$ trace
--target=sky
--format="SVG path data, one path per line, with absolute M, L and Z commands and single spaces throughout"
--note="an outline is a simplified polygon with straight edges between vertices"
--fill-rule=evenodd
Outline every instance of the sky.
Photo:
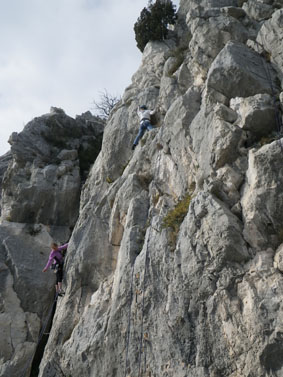
M 99 101 L 100 93 L 105 90 L 113 96 L 123 95 L 124 90 L 131 82 L 131 78 L 140 65 L 142 56 L 136 45 L 133 27 L 141 11 L 147 4 L 148 0 L 0 0 L 0 157 L 11 148 L 7 141 L 12 132 L 20 132 L 27 123 L 35 117 L 49 112 L 51 106 L 63 108 L 67 114 L 73 117 L 89 110 L 93 112 L 93 101 Z M 172 1 L 178 6 L 179 0 Z

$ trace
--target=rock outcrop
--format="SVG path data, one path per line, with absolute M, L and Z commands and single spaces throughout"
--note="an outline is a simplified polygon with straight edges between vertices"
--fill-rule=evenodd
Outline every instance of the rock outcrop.
M 53 298 L 55 279 L 51 276 L 45 275 L 41 272 L 48 259 L 51 242 L 58 237 L 59 229 L 56 229 L 56 234 L 45 226 L 41 225 L 34 226 L 23 224 L 7 222 L 0 225 L 0 276 L 1 280 L 0 293 L 0 353 L 1 357 L 0 376 L 21 376 L 25 368 L 29 371 L 31 366 L 27 364 L 35 351 L 41 327 L 49 311 L 50 302 Z M 60 231 L 60 236 L 69 237 L 70 233 L 68 228 Z
M 73 228 L 78 215 L 79 202 L 82 179 L 99 153 L 103 130 L 103 124 L 89 113 L 84 114 L 75 120 L 65 114 L 62 109 L 51 108 L 51 112 L 29 122 L 21 133 L 13 133 L 9 139 L 13 161 L 7 169 L 2 183 L 3 193 L 1 205 L 3 219 L 8 221 L 26 223 L 39 223 L 62 226 L 67 225 Z
M 2 183 L 4 175 L 12 158 L 11 152 L 7 152 L 6 154 L 0 157 L 0 200 L 1 202 L 2 188 Z M 0 207 L 0 216 L 1 214 L 1 205 Z
M 67 293 L 58 302 L 49 339 L 40 366 L 39 377 L 120 377 L 124 376 L 195 377 L 283 377 L 282 303 L 283 293 L 282 169 L 283 141 L 281 133 L 283 88 L 282 45 L 282 1 L 268 0 L 181 0 L 178 21 L 171 39 L 163 42 L 149 42 L 144 51 L 141 65 L 126 89 L 121 102 L 111 114 L 105 127 L 101 150 L 85 182 L 79 201 L 74 195 L 66 207 L 80 205 L 78 219 L 68 215 L 63 222 L 65 226 L 74 224 L 65 264 L 66 274 L 64 284 Z M 42 215 L 49 225 L 56 218 L 55 225 L 61 225 L 61 216 L 53 216 L 45 209 L 41 211 L 36 201 L 23 190 L 21 196 L 15 187 L 25 187 L 26 177 L 20 165 L 13 172 L 9 166 L 6 175 L 14 185 L 3 184 L 3 214 L 19 221 L 22 210 L 12 211 L 18 200 L 35 211 L 31 224 Z M 40 164 L 47 156 L 52 162 L 36 168 L 32 182 L 57 158 L 56 174 L 63 169 L 67 181 L 79 176 L 76 151 L 72 140 L 69 147 L 52 154 L 52 140 L 44 144 L 40 138 Z M 157 109 L 157 124 L 154 130 L 147 132 L 133 152 L 131 146 L 138 130 L 137 106 L 143 104 Z M 22 335 L 20 344 L 29 339 L 23 329 L 24 316 L 32 310 L 27 296 L 20 320 L 14 325 Z M 4 296 L 11 285 L 11 277 L 4 265 L 2 270 L 6 280 Z M 17 146 L 18 138 L 12 138 L 12 153 L 23 156 Z M 13 242 L 5 242 L 5 255 L 13 255 Z M 18 364 L 7 348 L 5 355 L 6 363 Z M 21 264 L 15 256 L 10 272 Z M 65 158 L 70 162 L 71 170 L 65 169 Z M 44 226 L 37 235 L 42 238 L 46 231 Z M 58 204 L 53 211 L 60 213 Z
M 51 107 L 51 112 L 35 119 L 28 124 L 20 134 L 14 133 L 10 136 L 11 151 L 0 159 L 0 174 L 2 190 L 0 237 L 0 275 L 1 279 L 0 294 L 0 375 L 17 377 L 29 373 L 33 356 L 38 346 L 43 346 L 37 339 L 42 332 L 42 340 L 46 342 L 46 335 L 41 331 L 42 326 L 50 326 L 50 305 L 54 298 L 55 275 L 41 273 L 43 268 L 47 262 L 52 242 L 64 243 L 68 240 L 79 213 L 79 201 L 82 184 L 89 169 L 100 151 L 103 131 L 103 125 L 100 120 L 89 113 L 82 114 L 75 119 L 70 118 L 60 109 Z

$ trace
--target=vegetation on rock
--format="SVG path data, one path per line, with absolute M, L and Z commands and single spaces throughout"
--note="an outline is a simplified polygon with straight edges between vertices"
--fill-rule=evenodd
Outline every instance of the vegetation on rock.
M 173 5 L 171 0 L 156 0 L 154 4 L 150 1 L 147 8 L 143 8 L 137 21 L 134 26 L 135 36 L 137 43 L 137 47 L 143 52 L 146 45 L 150 40 L 163 40 L 167 38 L 168 32 L 168 24 L 175 24 L 177 17 L 176 12 L 175 5 Z
M 94 107 L 95 113 L 96 111 L 97 116 L 103 120 L 107 120 L 113 108 L 121 101 L 121 97 L 119 96 L 113 95 L 109 93 L 105 88 L 104 91 L 99 93 L 100 96 L 99 101 L 93 101 Z
M 176 243 L 177 236 L 179 232 L 180 226 L 182 223 L 188 211 L 189 206 L 192 198 L 190 194 L 188 194 L 181 200 L 180 200 L 174 208 L 168 212 L 168 214 L 164 217 L 162 225 L 163 228 L 170 228 L 171 232 L 170 234 L 170 238 L 169 242 L 171 247 L 174 247 Z

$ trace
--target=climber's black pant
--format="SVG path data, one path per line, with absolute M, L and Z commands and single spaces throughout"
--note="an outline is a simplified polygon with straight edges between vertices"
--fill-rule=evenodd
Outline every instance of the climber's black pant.
M 58 266 L 56 273 L 56 286 L 59 283 L 61 283 L 63 279 L 63 263 L 59 265 Z

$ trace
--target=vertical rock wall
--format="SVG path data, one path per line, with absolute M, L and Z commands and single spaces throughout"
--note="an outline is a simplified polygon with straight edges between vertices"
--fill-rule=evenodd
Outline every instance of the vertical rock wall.
M 61 109 L 52 108 L 50 113 L 34 119 L 19 134 L 13 133 L 10 139 L 11 151 L 0 159 L 0 176 L 2 191 L 0 237 L 0 375 L 4 377 L 19 377 L 29 375 L 32 360 L 36 350 L 39 336 L 46 341 L 48 328 L 54 296 L 55 275 L 50 272 L 43 274 L 42 270 L 47 262 L 52 242 L 64 243 L 68 240 L 78 216 L 81 186 L 86 175 L 86 171 L 94 161 L 100 150 L 103 126 L 97 118 L 88 113 L 78 116 L 76 120 L 69 117 Z
M 7 152 L 6 154 L 0 157 L 0 199 L 1 201 L 2 189 L 2 185 L 3 177 L 8 167 L 8 165 L 12 157 L 10 152 Z M 1 206 L 0 208 L 0 216 L 1 214 Z
M 283 1 L 239 0 L 181 0 L 178 23 L 171 39 L 164 42 L 151 42 L 146 46 L 140 66 L 124 94 L 122 102 L 111 115 L 105 129 L 101 151 L 85 183 L 81 197 L 79 217 L 75 225 L 66 260 L 65 295 L 58 303 L 52 329 L 40 368 L 40 377 L 106 377 L 139 376 L 196 377 L 283 377 L 282 304 L 283 290 L 282 243 L 283 203 L 281 198 L 283 170 L 282 160 L 283 142 L 278 132 L 282 115 L 279 100 L 282 96 L 282 33 Z M 156 128 L 146 134 L 133 152 L 131 146 L 138 129 L 137 107 L 142 104 L 157 109 L 158 121 Z M 12 210 L 7 203 L 5 211 Z
M 252 377 L 283 376 L 282 305 L 283 285 L 282 270 L 282 163 L 283 141 L 278 133 L 282 115 L 279 100 L 282 89 L 282 1 L 184 0 L 180 3 L 179 18 L 174 37 L 164 42 L 149 42 L 143 54 L 142 63 L 124 94 L 122 103 L 111 116 L 106 127 L 101 152 L 87 180 L 81 199 L 80 216 L 73 233 L 67 263 L 66 294 L 58 306 L 51 335 L 40 368 L 40 377 L 71 376 L 92 377 L 96 376 Z M 157 109 L 158 123 L 154 130 L 145 134 L 135 151 L 130 149 L 138 128 L 137 107 L 142 104 Z

